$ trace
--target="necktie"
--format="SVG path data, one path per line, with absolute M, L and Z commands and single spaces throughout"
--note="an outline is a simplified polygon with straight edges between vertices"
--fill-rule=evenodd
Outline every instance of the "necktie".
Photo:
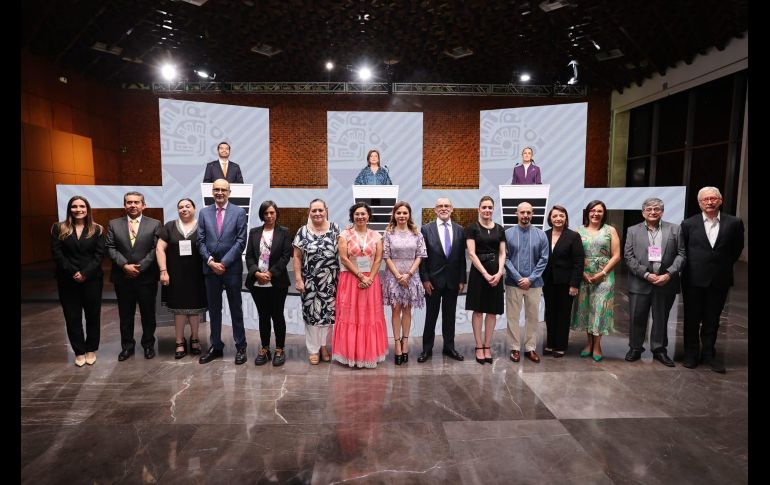
M 449 228 L 447 221 L 443 223 L 444 227 L 444 245 L 445 255 L 448 259 L 451 251 L 451 244 Z
M 222 164 L 222 169 L 224 178 L 226 178 L 227 174 L 227 163 L 223 163 L 225 164 Z
M 223 208 L 219 207 L 217 207 L 217 214 L 216 218 L 217 224 L 217 235 L 221 235 L 222 230 L 223 216 Z
M 135 227 L 138 222 L 136 219 L 129 219 L 129 237 L 132 248 L 135 244 L 137 232 Z

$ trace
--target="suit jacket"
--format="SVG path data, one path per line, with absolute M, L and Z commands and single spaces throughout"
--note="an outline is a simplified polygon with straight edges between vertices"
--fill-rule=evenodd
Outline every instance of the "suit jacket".
M 204 175 L 203 183 L 212 183 L 218 179 L 225 178 L 230 183 L 237 183 L 241 184 L 244 183 L 240 167 L 237 163 L 228 160 L 227 177 L 224 177 L 219 159 L 207 164 Z
M 419 268 L 420 277 L 423 282 L 430 281 L 434 288 L 441 290 L 445 288 L 458 289 L 460 283 L 465 283 L 467 279 L 467 274 L 465 253 L 466 247 L 463 227 L 452 220 L 452 243 L 449 257 L 447 258 L 438 233 L 438 228 L 435 221 L 421 226 L 421 232 L 425 241 L 427 253 L 427 258 L 422 259 Z
M 583 272 L 585 255 L 581 237 L 578 233 L 565 227 L 562 233 L 552 250 L 551 248 L 552 244 L 553 228 L 545 231 L 548 242 L 549 256 L 547 265 L 543 275 L 544 285 L 564 285 L 568 284 L 571 287 L 579 288 Z
M 644 221 L 628 228 L 624 250 L 624 259 L 629 269 L 628 291 L 631 293 L 650 294 L 654 285 L 643 278 L 646 272 L 652 272 L 652 266 L 648 259 L 649 238 L 646 223 Z M 680 274 L 685 264 L 686 259 L 684 241 L 681 235 L 680 226 L 661 220 L 660 225 L 662 259 L 658 274 L 670 273 L 671 279 L 662 289 L 675 293 L 680 293 Z
M 224 264 L 227 273 L 242 274 L 242 254 L 246 244 L 247 230 L 247 216 L 244 209 L 229 201 L 224 215 L 221 234 L 217 236 L 216 211 L 216 203 L 206 207 L 200 210 L 198 228 L 198 248 L 203 260 L 203 274 L 214 274 L 207 263 L 210 256 L 216 261 Z
M 113 263 L 110 279 L 114 284 L 120 284 L 128 282 L 135 282 L 143 284 L 157 282 L 159 278 L 159 271 L 156 261 L 155 250 L 161 227 L 160 221 L 143 215 L 137 231 L 136 241 L 133 248 L 130 243 L 127 216 L 114 219 L 109 222 L 105 244 L 109 256 Z M 126 264 L 140 264 L 140 275 L 134 279 L 127 279 L 122 268 Z
M 56 263 L 56 278 L 71 280 L 75 273 L 79 272 L 86 277 L 87 281 L 97 278 L 101 278 L 103 274 L 101 263 L 105 250 L 105 234 L 97 230 L 90 238 L 86 238 L 85 228 L 79 240 L 74 232 L 63 240 L 59 239 L 60 232 L 59 222 L 53 224 L 51 235 L 51 244 L 53 257 Z
M 534 162 L 530 165 L 525 178 L 524 171 L 524 166 L 520 163 L 515 166 L 513 171 L 513 175 L 511 183 L 512 185 L 525 184 L 541 184 L 541 172 L 539 167 Z
M 272 286 L 277 287 L 289 287 L 290 283 L 287 271 L 287 266 L 292 254 L 292 242 L 287 228 L 276 225 L 273 232 L 273 239 L 268 264 L 268 270 L 272 274 L 271 281 Z M 249 232 L 246 254 L 247 276 L 245 282 L 245 287 L 250 290 L 254 288 L 254 284 L 256 280 L 254 273 L 258 271 L 258 263 L 260 255 L 260 243 L 264 228 L 264 226 L 252 228 Z
M 733 285 L 733 265 L 738 259 L 744 247 L 744 225 L 742 219 L 720 212 L 720 229 L 713 249 L 710 244 L 705 231 L 702 213 L 697 214 L 683 221 L 681 225 L 681 229 L 687 260 L 683 273 L 683 283 L 688 286 L 701 287 L 728 287 Z

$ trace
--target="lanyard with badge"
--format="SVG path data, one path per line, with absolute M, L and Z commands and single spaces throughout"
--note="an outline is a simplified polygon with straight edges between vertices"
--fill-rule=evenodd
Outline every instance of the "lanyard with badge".
M 658 226 L 654 232 L 648 231 L 648 236 L 650 239 L 650 244 L 648 247 L 648 262 L 662 262 L 662 249 L 660 245 L 655 245 L 655 239 L 661 231 L 660 226 Z
M 369 257 L 365 255 L 365 251 L 367 246 L 368 240 L 369 231 L 366 232 L 363 242 L 359 239 L 358 232 L 354 230 L 354 234 L 359 246 L 361 256 L 358 256 L 356 259 L 357 267 L 360 272 L 371 272 L 371 261 Z

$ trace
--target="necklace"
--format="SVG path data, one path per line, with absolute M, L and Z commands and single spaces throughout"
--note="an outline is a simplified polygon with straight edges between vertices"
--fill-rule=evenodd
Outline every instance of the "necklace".
M 359 235 L 362 234 L 357 230 L 354 229 L 355 236 L 358 243 L 360 249 L 360 253 L 363 254 L 365 250 L 368 240 L 368 231 L 364 232 L 364 239 L 362 243 L 361 239 Z

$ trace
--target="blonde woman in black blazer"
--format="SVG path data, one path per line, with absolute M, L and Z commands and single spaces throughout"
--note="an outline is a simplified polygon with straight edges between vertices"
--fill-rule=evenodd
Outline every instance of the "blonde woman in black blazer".
M 570 325 L 570 315 L 574 297 L 577 295 L 581 280 L 585 255 L 580 235 L 568 228 L 568 216 L 567 211 L 563 206 L 555 205 L 548 214 L 547 221 L 551 229 L 545 231 L 549 245 L 549 260 L 543 275 L 544 282 L 543 293 L 545 304 L 545 316 L 547 331 L 547 338 L 543 350 L 543 355 L 551 354 L 555 357 L 563 357 L 566 351 L 568 342 Z
M 277 225 L 279 210 L 274 201 L 268 200 L 262 203 L 258 212 L 259 218 L 265 224 L 250 230 L 246 250 L 247 277 L 245 283 L 246 288 L 249 289 L 258 311 L 260 336 L 262 346 L 255 360 L 255 365 L 264 365 L 271 357 L 270 344 L 271 318 L 275 329 L 276 339 L 276 346 L 272 361 L 272 366 L 282 366 L 286 360 L 284 350 L 286 330 L 284 314 L 284 306 L 288 291 L 289 281 L 287 266 L 292 254 L 292 245 L 287 228 Z
M 101 263 L 105 250 L 104 228 L 93 221 L 90 204 L 83 196 L 74 196 L 68 202 L 66 219 L 53 225 L 51 232 L 51 244 L 53 257 L 56 263 L 56 276 L 60 302 L 63 310 L 68 337 L 75 356 L 75 365 L 81 367 L 85 364 L 93 365 L 96 359 L 95 353 L 98 349 L 100 337 L 100 316 L 103 282 L 103 274 Z M 85 312 L 86 333 L 83 332 L 82 318 Z

